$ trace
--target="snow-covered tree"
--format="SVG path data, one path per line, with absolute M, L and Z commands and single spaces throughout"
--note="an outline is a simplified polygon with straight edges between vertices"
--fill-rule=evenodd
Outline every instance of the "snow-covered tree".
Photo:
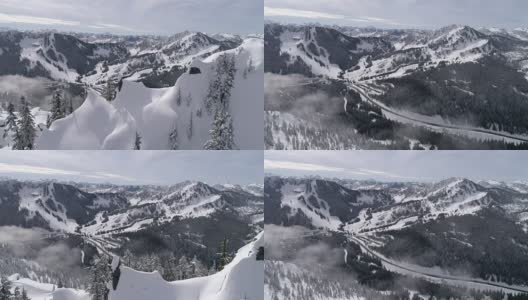
M 115 87 L 112 81 L 113 80 L 108 79 L 105 86 L 103 88 L 102 95 L 106 100 L 110 102 L 114 100 L 115 96 Z
M 137 131 L 135 137 L 134 148 L 132 149 L 136 150 L 140 150 L 141 149 L 141 145 L 142 141 L 141 142 L 141 137 Z
M 4 132 L 3 137 L 6 138 L 10 133 L 15 133 L 19 130 L 18 129 L 17 123 L 18 119 L 14 112 L 15 110 L 13 103 L 9 102 L 7 107 L 7 111 L 8 115 L 6 119 Z
M 93 268 L 89 291 L 91 295 L 93 300 L 106 300 L 107 295 L 109 291 L 107 285 L 111 278 L 111 271 L 112 271 L 110 267 L 108 258 L 106 256 L 102 256 Z
M 0 300 L 11 300 L 12 298 L 11 288 L 12 286 L 10 281 L 9 281 L 7 277 L 3 276 L 2 276 L 0 280 Z
M 181 89 L 179 86 L 176 94 L 176 103 L 179 107 L 180 106 L 182 101 L 182 96 Z
M 207 268 L 203 265 L 201 261 L 198 260 L 196 256 L 194 256 L 190 263 L 190 277 L 198 277 L 207 276 L 208 272 Z
M 174 281 L 178 279 L 177 276 L 176 272 L 177 266 L 177 262 L 176 258 L 173 253 L 170 253 L 168 257 L 164 259 L 163 270 L 162 276 L 165 280 L 170 281 Z
M 30 299 L 27 294 L 27 292 L 23 287 L 22 292 L 21 299 L 24 300 L 30 300 Z
M 169 137 L 169 149 L 172 150 L 177 150 L 179 146 L 178 141 L 178 136 L 177 125 L 175 124 L 172 131 L 170 132 Z
M 73 100 L 71 99 L 67 100 L 69 101 L 64 101 L 66 104 L 65 115 L 69 115 L 73 113 L 74 109 L 73 108 Z
M 218 254 L 217 263 L 217 267 L 218 271 L 221 271 L 227 264 L 231 262 L 232 258 L 228 250 L 228 240 L 226 236 L 222 241 L 220 246 L 220 250 Z
M 193 113 L 191 110 L 190 115 L 190 119 L 189 124 L 187 130 L 187 136 L 190 141 L 193 135 Z
M 51 109 L 51 123 L 55 121 L 56 120 L 63 118 L 65 116 L 64 112 L 63 101 L 62 93 L 60 91 L 56 91 L 53 96 L 52 100 Z
M 182 280 L 190 278 L 189 275 L 190 275 L 189 268 L 189 262 L 186 256 L 184 255 L 179 259 L 177 267 L 177 276 L 179 280 Z
M 187 106 L 189 107 L 192 101 L 192 97 L 190 93 L 186 96 L 185 101 Z
M 209 150 L 230 150 L 235 149 L 234 136 L 233 122 L 231 117 L 223 105 L 217 109 L 215 114 L 212 126 L 213 128 L 209 131 L 210 136 L 209 140 L 204 144 L 204 149 Z
M 208 114 L 212 114 L 214 110 L 220 106 L 229 107 L 229 99 L 231 95 L 231 89 L 233 88 L 236 71 L 235 62 L 235 58 L 233 54 L 224 54 L 220 55 L 217 61 L 215 73 L 215 79 L 210 83 L 208 93 L 205 99 L 205 107 Z
M 16 286 L 13 292 L 13 300 L 21 300 L 21 294 L 20 289 L 17 285 L 17 288 Z
M 34 118 L 30 111 L 28 103 L 25 100 L 23 96 L 21 100 L 22 104 L 22 109 L 20 113 L 20 118 L 18 121 L 18 131 L 15 137 L 15 143 L 13 148 L 19 150 L 32 150 L 34 147 L 34 140 L 36 135 L 36 131 Z

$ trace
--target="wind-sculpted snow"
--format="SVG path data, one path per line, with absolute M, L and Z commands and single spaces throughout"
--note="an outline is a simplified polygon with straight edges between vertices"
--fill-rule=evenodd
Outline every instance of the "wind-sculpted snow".
M 264 236 L 263 231 L 250 243 L 239 250 L 232 262 L 225 266 L 224 269 L 213 275 L 185 280 L 170 282 L 165 281 L 158 272 L 149 273 L 136 271 L 127 267 L 120 267 L 121 273 L 116 290 L 110 290 L 109 300 L 142 300 L 146 299 L 167 300 L 179 299 L 194 300 L 232 300 L 237 299 L 260 300 L 264 299 L 263 291 L 264 273 L 264 262 L 256 259 L 258 250 L 264 243 Z
M 222 55 L 234 56 L 236 71 L 228 107 L 228 111 L 233 121 L 234 147 L 241 149 L 263 149 L 263 122 L 262 118 L 263 104 L 263 40 L 258 38 L 248 38 L 237 48 L 213 54 L 202 61 L 194 60 L 188 68 L 193 71 L 181 75 L 173 87 L 165 89 L 149 89 L 139 83 L 124 80 L 121 89 L 118 93 L 115 101 L 109 103 L 94 91 L 90 90 L 84 104 L 66 118 L 55 121 L 48 130 L 44 130 L 36 142 L 37 149 L 133 149 L 136 139 L 136 133 L 140 137 L 142 150 L 177 149 L 202 149 L 210 137 L 210 132 L 213 128 L 213 114 L 207 111 L 206 100 L 211 84 L 217 77 L 217 66 Z M 175 142 L 169 142 L 169 136 L 176 133 Z

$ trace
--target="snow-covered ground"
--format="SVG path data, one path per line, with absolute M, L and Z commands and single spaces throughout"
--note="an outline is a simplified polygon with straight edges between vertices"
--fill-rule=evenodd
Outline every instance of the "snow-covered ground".
M 27 293 L 28 297 L 32 300 L 90 300 L 91 298 L 87 292 L 83 290 L 67 288 L 58 288 L 53 284 L 42 283 L 26 278 L 21 278 L 18 274 L 14 274 L 8 278 L 12 283 L 12 290 L 14 290 L 17 286 L 21 292 L 23 288 Z
M 235 56 L 236 73 L 229 106 L 229 112 L 233 119 L 235 146 L 240 149 L 263 149 L 263 122 L 262 118 L 263 104 L 263 40 L 258 38 L 248 38 L 237 48 L 213 54 L 202 61 L 196 59 L 189 65 L 200 69 L 200 74 L 182 74 L 173 87 L 166 89 L 148 89 L 140 83 L 124 80 L 122 88 L 113 102 L 109 103 L 94 90 L 90 90 L 84 104 L 68 116 L 53 123 L 49 130 L 45 128 L 35 145 L 39 149 L 133 149 L 137 132 L 141 138 L 141 150 L 170 149 L 169 136 L 176 128 L 178 135 L 178 149 L 202 149 L 209 136 L 209 132 L 212 128 L 213 116 L 207 113 L 204 106 L 210 83 L 215 77 L 216 64 L 221 53 L 229 53 Z M 192 126 L 192 134 L 188 131 Z
M 264 236 L 263 231 L 250 243 L 239 250 L 232 262 L 225 266 L 223 270 L 209 276 L 171 282 L 164 281 L 158 272 L 149 273 L 136 271 L 127 267 L 120 267 L 121 273 L 116 290 L 110 290 L 109 300 L 143 300 L 147 299 L 166 300 L 182 299 L 189 300 L 263 300 L 264 262 L 255 260 L 258 249 L 264 245 Z

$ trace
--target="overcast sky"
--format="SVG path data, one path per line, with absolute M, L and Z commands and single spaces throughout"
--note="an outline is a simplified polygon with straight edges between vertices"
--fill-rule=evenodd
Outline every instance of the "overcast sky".
M 347 25 L 364 27 L 369 26 L 384 28 L 435 28 L 453 24 L 462 24 L 477 27 L 498 27 L 505 28 L 528 27 L 528 1 L 524 0 L 308 0 L 264 0 L 266 18 L 287 23 L 296 23 L 317 22 L 325 24 Z
M 281 151 L 265 151 L 265 172 L 285 176 L 318 175 L 322 177 L 331 177 L 361 179 L 373 179 L 381 181 L 436 181 L 454 177 L 461 177 L 476 180 L 492 180 L 505 181 L 528 180 L 528 151 L 422 151 Z
M 61 181 L 70 181 L 127 184 L 174 184 L 185 180 L 202 181 L 212 184 L 221 183 L 242 184 L 263 183 L 263 156 L 262 151 L 100 151 L 2 151 L 0 158 L 0 176 L 21 179 L 55 179 Z
M 258 33 L 263 31 L 263 0 L 113 0 L 6 0 L 0 0 L 0 26 L 14 27 L 24 29 L 57 29 L 63 31 L 106 32 L 126 34 L 142 33 L 149 34 L 171 34 L 187 30 L 214 33 Z

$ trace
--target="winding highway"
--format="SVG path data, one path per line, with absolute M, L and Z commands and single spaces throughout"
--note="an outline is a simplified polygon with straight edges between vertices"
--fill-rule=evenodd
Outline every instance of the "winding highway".
M 427 126 L 433 127 L 441 129 L 447 129 L 456 130 L 475 133 L 488 135 L 501 138 L 502 140 L 507 139 L 512 140 L 518 142 L 528 143 L 528 137 L 526 138 L 490 130 L 479 128 L 461 126 L 446 124 L 436 123 L 428 121 L 421 120 L 405 115 L 377 102 L 369 97 L 364 87 L 357 85 L 349 85 L 349 89 L 350 88 L 360 94 L 362 100 L 367 102 L 379 108 L 384 112 L 387 112 L 394 115 L 407 120 L 414 124 L 418 123 Z
M 498 282 L 492 282 L 480 279 L 468 278 L 447 275 L 443 275 L 425 271 L 413 269 L 409 266 L 403 266 L 382 256 L 369 248 L 363 240 L 354 235 L 349 235 L 350 239 L 357 243 L 366 252 L 382 261 L 385 264 L 405 271 L 417 277 L 438 279 L 448 281 L 455 281 L 456 283 L 460 283 L 467 286 L 468 284 L 482 286 L 482 290 L 499 289 L 512 293 L 528 293 L 528 287 L 513 286 Z

